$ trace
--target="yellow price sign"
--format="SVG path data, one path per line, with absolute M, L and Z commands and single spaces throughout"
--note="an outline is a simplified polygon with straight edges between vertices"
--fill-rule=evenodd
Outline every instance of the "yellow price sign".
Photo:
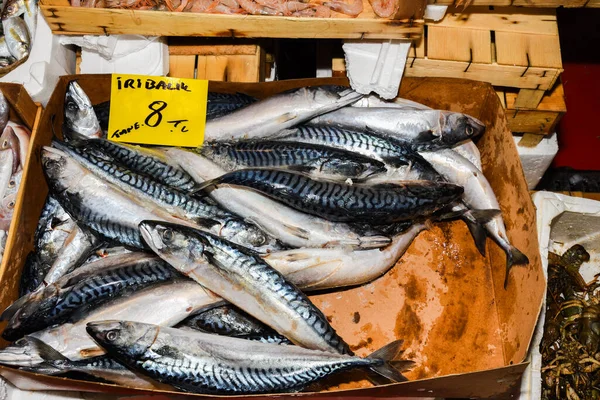
M 204 80 L 171 78 L 165 77 L 122 74 L 112 74 L 110 116 L 109 122 L 108 139 L 113 141 L 120 142 L 187 147 L 196 147 L 202 144 L 205 130 L 208 89 L 208 81 Z

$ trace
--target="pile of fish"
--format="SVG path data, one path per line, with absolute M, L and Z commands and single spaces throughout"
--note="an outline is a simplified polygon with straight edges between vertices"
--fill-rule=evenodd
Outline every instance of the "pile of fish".
M 36 29 L 38 10 L 38 0 L 5 0 L 2 4 L 2 10 L 0 14 L 2 23 L 2 27 L 0 39 L 0 76 L 8 73 L 17 62 L 24 61 L 28 57 L 31 50 L 33 40 Z
M 29 147 L 30 133 L 27 128 L 19 124 L 9 120 L 10 112 L 10 107 L 4 95 L 0 91 L 0 132 L 2 132 L 0 139 L 0 263 L 3 256 L 8 235 L 8 231 L 11 223 L 23 172 L 24 167 L 27 161 L 27 155 Z
M 92 8 L 134 9 L 201 13 L 224 14 L 276 15 L 281 16 L 328 18 L 341 14 L 352 17 L 356 17 L 362 13 L 364 8 L 363 0 L 338 0 L 326 1 L 268 0 L 155 0 L 71 0 L 71 5 Z M 385 18 L 394 18 L 400 7 L 400 1 L 369 0 L 375 14 Z
M 401 359 L 402 340 L 394 341 L 364 358 L 356 357 L 305 292 L 361 285 L 379 277 L 394 266 L 415 237 L 432 222 L 460 218 L 467 223 L 482 254 L 488 235 L 507 252 L 507 275 L 512 264 L 526 264 L 528 258 L 509 243 L 496 198 L 481 169 L 478 151 L 471 139 L 483 133 L 484 125 L 466 114 L 431 109 L 410 101 L 385 102 L 373 96 L 364 96 L 346 88 L 326 86 L 302 88 L 260 100 L 241 94 L 209 93 L 204 145 L 194 151 L 178 148 L 130 146 L 106 140 L 110 104 L 93 105 L 75 80 L 66 90 L 63 137 L 41 151 L 42 163 L 50 191 L 36 234 L 36 249 L 29 256 L 22 275 L 22 297 L 5 310 L 1 318 L 9 322 L 1 336 L 15 343 L 0 352 L 0 363 L 51 375 L 85 374 L 93 379 L 139 388 L 175 388 L 190 392 L 233 394 L 299 391 L 332 374 L 360 368 L 374 384 L 404 381 L 402 373 L 414 363 Z

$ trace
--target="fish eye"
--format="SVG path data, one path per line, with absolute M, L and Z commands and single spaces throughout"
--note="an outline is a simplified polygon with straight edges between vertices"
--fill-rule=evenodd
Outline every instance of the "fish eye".
M 162 237 L 163 239 L 168 242 L 172 241 L 174 235 L 173 234 L 172 230 L 168 229 L 167 229 L 163 232 Z
M 470 136 L 473 134 L 473 127 L 469 125 L 466 128 L 466 134 Z
M 9 142 L 6 138 L 2 143 L 2 148 L 4 148 L 8 147 Z
M 10 180 L 12 181 L 9 181 L 8 187 L 11 188 L 15 187 L 16 183 L 14 180 Z
M 15 201 L 14 200 L 12 201 L 8 204 L 8 208 L 10 209 L 14 208 L 15 204 Z
M 73 111 L 77 111 L 78 109 L 77 105 L 73 102 L 68 102 L 66 106 L 68 110 Z
M 112 342 L 118 339 L 119 335 L 119 332 L 116 330 L 111 330 L 107 332 L 105 336 L 108 341 Z

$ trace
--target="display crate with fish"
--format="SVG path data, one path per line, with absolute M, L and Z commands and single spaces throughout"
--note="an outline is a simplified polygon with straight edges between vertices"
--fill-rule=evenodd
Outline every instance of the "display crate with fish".
M 18 246 L 18 240 L 11 237 L 10 233 L 14 226 L 22 223 L 23 191 L 21 184 L 28 165 L 27 161 L 30 156 L 32 135 L 36 132 L 42 112 L 42 107 L 32 101 L 23 86 L 16 84 L 0 83 L 0 125 L 2 133 L 0 141 L 0 185 L 1 199 L 0 218 L 1 246 L 0 257 L 2 264 L 6 263 L 5 254 L 8 259 L 12 257 L 10 253 L 13 246 Z
M 418 38 L 422 32 L 425 1 L 419 0 L 383 2 L 379 0 L 354 0 L 348 3 L 342 1 L 305 3 L 288 1 L 272 3 L 274 8 L 249 1 L 244 2 L 266 11 L 233 12 L 228 15 L 216 14 L 220 7 L 210 7 L 209 12 L 180 12 L 166 6 L 165 11 L 150 11 L 154 8 L 136 2 L 131 6 L 121 3 L 116 4 L 116 8 L 94 8 L 94 6 L 106 6 L 110 3 L 90 2 L 88 7 L 79 7 L 66 0 L 45 0 L 40 2 L 42 12 L 54 34 L 139 34 L 155 36 L 193 36 L 220 37 L 322 38 L 367 39 Z M 182 7 L 195 5 L 194 1 L 181 3 Z M 219 6 L 221 2 L 216 0 L 212 5 Z M 234 1 L 229 3 L 238 7 L 238 3 Z M 131 9 L 141 5 L 143 9 Z M 210 1 L 204 5 L 212 6 Z
M 548 290 L 544 307 L 532 342 L 530 359 L 531 365 L 524 376 L 521 399 L 558 398 L 597 398 L 597 332 L 597 276 L 599 272 L 600 252 L 600 202 L 589 199 L 547 192 L 536 192 L 533 197 L 537 210 L 538 233 L 543 266 L 547 267 Z
M 505 390 L 517 380 L 524 367 L 521 363 L 538 313 L 543 286 L 537 284 L 541 273 L 535 235 L 530 226 L 534 210 L 528 199 L 526 186 L 512 139 L 506 128 L 506 122 L 497 96 L 488 84 L 448 79 L 405 79 L 400 94 L 405 97 L 449 112 L 430 110 L 415 111 L 416 103 L 409 103 L 413 114 L 421 115 L 422 123 L 428 123 L 423 115 L 442 116 L 449 131 L 432 124 L 430 134 L 414 132 L 412 138 L 418 140 L 401 152 L 389 157 L 390 148 L 382 147 L 380 143 L 390 143 L 387 136 L 378 136 L 371 132 L 362 132 L 371 141 L 362 151 L 368 151 L 377 142 L 379 158 L 366 162 L 363 154 L 339 155 L 346 151 L 336 128 L 324 128 L 339 145 L 330 149 L 325 163 L 321 160 L 315 166 L 313 153 L 318 146 L 310 142 L 313 138 L 311 129 L 292 128 L 284 133 L 286 139 L 278 135 L 274 144 L 259 137 L 268 129 L 276 133 L 280 125 L 269 124 L 269 115 L 286 112 L 285 103 L 294 92 L 272 98 L 274 94 L 307 86 L 348 84 L 346 80 L 314 80 L 286 81 L 263 84 L 238 84 L 211 82 L 209 88 L 212 92 L 230 93 L 229 97 L 238 102 L 254 102 L 235 113 L 239 120 L 231 120 L 226 124 L 219 123 L 219 118 L 209 121 L 206 138 L 235 138 L 242 134 L 257 138 L 262 146 L 268 146 L 268 153 L 288 154 L 291 145 L 282 146 L 290 137 L 295 138 L 293 162 L 275 175 L 265 176 L 247 169 L 229 173 L 203 187 L 197 184 L 202 180 L 220 177 L 224 168 L 238 168 L 224 165 L 220 167 L 202 156 L 175 148 L 166 149 L 167 154 L 176 154 L 177 165 L 184 168 L 185 173 L 171 168 L 155 169 L 149 162 L 152 156 L 156 163 L 157 152 L 143 162 L 130 157 L 136 148 L 117 147 L 103 140 L 75 139 L 65 144 L 55 141 L 54 148 L 42 148 L 51 144 L 51 131 L 60 132 L 64 122 L 63 115 L 66 106 L 67 113 L 77 113 L 81 93 L 74 89 L 73 77 L 65 77 L 59 83 L 46 111 L 44 122 L 46 136 L 38 138 L 34 146 L 44 160 L 44 168 L 39 157 L 32 161 L 30 174 L 25 181 L 25 189 L 29 189 L 31 214 L 34 218 L 21 226 L 21 232 L 29 232 L 28 243 L 14 251 L 20 252 L 21 259 L 34 248 L 32 233 L 36 228 L 47 193 L 39 184 L 45 172 L 59 201 L 80 198 L 74 203 L 63 203 L 70 213 L 74 213 L 78 221 L 107 237 L 128 241 L 130 247 L 139 246 L 142 240 L 163 259 L 183 273 L 201 282 L 269 325 L 295 342 L 309 347 L 334 348 L 346 353 L 345 341 L 351 351 L 363 357 L 379 348 L 387 349 L 373 355 L 373 360 L 360 362 L 381 372 L 382 361 L 396 355 L 401 348 L 404 356 L 415 363 L 411 371 L 404 372 L 409 380 L 419 380 L 395 385 L 375 386 L 366 377 L 357 372 L 340 374 L 336 379 L 327 381 L 328 392 L 318 393 L 339 395 L 341 389 L 345 395 L 390 395 L 394 394 L 450 396 L 478 395 L 491 396 Z M 473 162 L 479 162 L 476 153 L 480 150 L 483 171 L 497 197 L 510 242 L 530 258 L 527 266 L 513 266 L 506 282 L 507 254 L 491 241 L 478 250 L 464 222 L 438 222 L 419 234 L 424 226 L 417 222 L 409 230 L 395 237 L 390 246 L 386 236 L 395 235 L 394 229 L 403 229 L 402 224 L 374 229 L 363 226 L 361 234 L 358 226 L 347 226 L 347 217 L 365 222 L 369 214 L 363 216 L 363 210 L 350 203 L 343 213 L 328 201 L 329 194 L 321 196 L 323 203 L 319 216 L 314 215 L 314 205 L 301 197 L 289 198 L 285 206 L 268 199 L 273 196 L 278 201 L 282 201 L 267 183 L 273 179 L 289 182 L 291 191 L 300 190 L 289 178 L 302 183 L 307 190 L 320 181 L 310 173 L 329 174 L 331 180 L 321 189 L 339 193 L 350 191 L 360 197 L 381 170 L 381 164 L 399 163 L 398 169 L 402 168 L 402 160 L 409 156 L 416 160 L 421 159 L 410 152 L 417 151 L 438 153 L 440 147 L 445 147 L 481 132 L 480 123 L 460 113 L 464 112 L 482 121 L 486 126 L 486 132 L 477 139 L 478 149 L 467 145 L 467 157 L 474 155 Z M 171 363 L 183 354 L 199 356 L 197 347 L 206 348 L 206 339 L 200 334 L 186 334 L 184 330 L 175 331 L 164 328 L 157 332 L 155 327 L 124 322 L 97 323 L 88 324 L 88 330 L 110 354 L 121 354 L 116 358 L 135 370 L 158 378 L 164 383 L 186 382 L 185 387 L 197 391 L 199 385 L 210 391 L 215 389 L 214 382 L 199 383 L 198 378 L 179 374 L 166 376 L 169 367 L 154 369 L 144 360 L 150 353 L 156 354 Z M 262 217 L 246 219 L 244 223 L 254 222 L 279 240 L 275 242 L 261 240 L 254 242 L 258 236 L 237 234 L 252 231 L 219 229 L 204 234 L 192 224 L 174 220 L 174 214 L 166 215 L 165 210 L 183 217 L 200 209 L 187 207 L 199 202 L 188 200 L 184 209 L 178 209 L 172 201 L 187 198 L 181 195 L 161 197 L 161 209 L 147 206 L 140 208 L 134 204 L 146 204 L 142 198 L 152 193 L 166 193 L 173 190 L 155 183 L 150 186 L 137 184 L 139 176 L 116 166 L 115 159 L 119 163 L 128 162 L 129 168 L 145 167 L 145 174 L 153 174 L 155 180 L 168 172 L 169 185 L 177 184 L 183 190 L 195 192 L 211 188 L 210 196 L 231 211 L 243 215 L 253 212 Z M 72 330 L 60 325 L 41 334 L 35 333 L 32 340 L 20 341 L 0 353 L 11 357 L 20 354 L 39 354 L 51 361 L 49 370 L 39 372 L 50 373 L 58 367 L 71 369 L 77 358 L 99 354 L 89 336 L 84 342 L 65 341 L 52 341 L 51 333 L 75 335 L 89 321 L 120 318 L 127 320 L 124 313 L 134 311 L 116 303 L 104 303 L 93 316 L 84 314 L 84 322 L 72 322 Z M 307 373 L 298 375 L 299 360 L 315 354 L 297 350 L 250 345 L 238 347 L 240 339 L 217 339 L 214 343 L 221 343 L 210 352 L 228 357 L 223 352 L 225 348 L 236 349 L 235 354 L 252 349 L 245 357 L 250 364 L 255 356 L 265 357 L 264 351 L 282 353 L 281 363 L 273 366 L 281 372 L 262 371 L 238 381 L 245 392 L 294 389 L 319 375 L 328 374 L 334 367 L 328 364 L 324 370 L 309 369 Z M 169 318 L 161 323 L 171 324 L 191 311 L 190 306 L 176 303 L 196 295 L 196 303 L 213 298 L 205 292 L 198 294 L 198 284 L 189 280 L 182 282 L 177 290 L 168 288 L 157 292 L 158 288 L 148 288 L 148 292 L 165 300 L 152 302 L 169 311 L 160 312 L 144 303 L 139 304 L 136 311 L 151 318 L 148 322 Z M 153 219 L 162 219 L 162 222 L 143 222 L 141 234 L 137 229 L 107 229 L 106 224 L 94 225 L 81 207 L 97 207 L 100 203 L 109 209 L 108 202 L 114 202 L 117 194 L 122 198 L 125 183 L 141 198 L 120 203 L 121 210 L 135 210 L 135 218 L 146 219 L 145 215 L 153 213 Z M 240 279 L 256 279 L 241 274 L 234 265 L 250 265 L 250 271 L 271 274 L 267 281 L 275 282 L 271 290 L 282 290 L 298 300 L 293 308 L 285 307 L 272 296 L 268 296 L 268 308 L 278 307 L 278 312 L 265 314 L 256 303 L 255 296 L 247 296 L 263 284 L 250 284 L 247 289 Z M 131 385 L 119 386 L 102 383 L 83 382 L 73 379 L 65 380 L 3 367 L 0 373 L 18 385 L 33 377 L 37 382 L 57 388 L 66 385 L 75 390 L 95 388 L 114 393 L 132 393 Z M 442 191 L 451 194 L 456 189 L 455 185 L 439 181 L 425 184 L 408 183 L 403 191 L 412 188 L 413 192 L 404 202 L 395 202 L 393 207 L 401 206 L 404 212 L 412 208 L 425 216 L 437 207 L 425 198 L 436 193 L 431 188 L 439 188 L 438 200 Z M 215 160 L 225 156 L 239 163 L 260 162 L 262 166 L 274 167 L 279 162 L 277 157 L 254 159 L 236 156 L 246 151 L 257 152 L 256 148 L 246 146 L 254 144 L 237 141 L 234 147 L 212 144 L 201 153 L 210 149 Z M 94 117 L 101 112 L 100 104 L 110 98 L 110 76 L 79 76 L 77 82 L 96 107 Z M 106 281 L 117 282 L 125 288 L 143 284 L 138 278 L 141 266 L 111 265 L 102 279 Z M 90 266 L 85 266 L 70 273 L 71 277 L 61 278 L 43 291 L 47 292 L 53 287 L 61 288 L 57 295 L 64 296 L 63 289 L 83 291 Z M 7 288 L 0 302 L 5 307 L 17 299 L 17 280 L 23 264 L 12 264 L 2 272 L 2 279 Z M 301 287 L 314 289 L 371 282 L 339 291 L 331 291 L 308 296 L 308 302 L 274 272 L 269 265 L 276 265 L 285 276 Z M 90 124 L 84 117 L 76 124 L 66 124 L 65 135 L 87 130 L 88 134 L 99 134 L 102 130 L 102 121 Z M 298 89 L 312 93 L 331 93 L 319 99 L 328 102 L 352 96 L 351 92 L 336 86 L 318 89 Z M 16 320 L 40 323 L 20 301 L 6 311 L 4 316 L 19 316 Z M 157 333 L 159 347 L 147 347 L 145 352 L 139 353 L 130 346 L 130 340 L 139 338 L 139 343 L 144 343 L 149 332 Z M 403 235 L 418 235 L 399 262 L 388 272 L 372 281 L 395 263 L 396 257 L 385 255 L 411 243 L 411 239 L 401 244 Z M 34 324 L 12 324 L 14 329 L 5 333 L 7 337 L 14 338 L 38 328 Z M 55 319 L 46 321 L 62 321 L 68 308 L 77 309 L 77 302 L 69 302 L 47 315 Z M 385 197 L 394 196 L 398 185 L 375 185 L 370 190 L 378 189 Z M 144 275 L 155 280 L 166 279 L 162 268 L 145 269 Z M 221 186 L 223 181 L 240 186 L 252 186 L 268 196 L 263 196 L 237 188 Z M 318 231 L 319 219 L 329 220 L 329 226 L 337 227 L 326 235 Z M 503 246 L 516 265 L 523 262 L 521 253 L 511 248 Z M 378 101 L 375 97 L 368 97 L 360 100 L 353 108 L 363 107 Z M 88 190 L 97 190 L 101 184 L 103 196 L 97 201 L 86 194 Z M 109 220 L 131 218 L 124 212 L 104 214 Z M 35 340 L 40 340 L 72 360 L 66 361 Z M 227 269 L 228 283 L 222 280 L 223 272 L 216 274 L 211 265 Z M 300 318 L 294 321 L 295 330 L 290 330 L 285 321 L 299 312 Z M 236 296 L 226 288 L 230 285 L 246 288 Z M 328 262 L 317 267 L 309 268 L 314 257 Z M 399 360 L 388 365 L 401 370 L 408 365 Z M 193 338 L 194 346 L 181 345 L 181 337 Z M 392 213 L 400 220 L 408 216 L 395 207 Z M 344 359 L 350 368 L 364 358 Z M 114 268 L 128 270 L 127 274 L 108 274 Z M 327 246 L 313 249 L 305 247 L 310 243 L 320 243 Z M 307 328 L 313 324 L 323 335 L 315 335 Z M 476 193 L 467 180 L 464 184 L 469 194 Z M 293 107 L 295 112 L 307 113 L 315 110 Z M 287 245 L 306 248 L 279 250 L 278 247 Z M 253 199 L 243 207 L 236 207 L 244 198 Z M 211 99 L 221 101 L 229 96 L 215 94 Z M 431 171 L 417 169 L 411 172 L 420 176 Z M 258 253 L 250 252 L 244 248 L 250 245 L 256 246 Z M 72 91 L 68 100 L 65 105 L 65 94 L 69 87 Z M 211 219 L 217 222 L 223 218 L 218 212 Z M 105 295 L 97 293 L 92 296 L 97 302 Z M 245 243 L 244 247 L 232 244 L 228 240 Z M 133 298 L 139 299 L 145 292 L 136 292 Z M 465 292 L 469 294 L 468 306 L 463 300 Z M 219 390 L 239 390 L 236 382 L 233 387 Z M 251 119 L 243 117 L 250 112 L 256 116 Z M 377 267 L 377 270 L 364 270 L 364 266 Z M 193 223 L 208 223 L 204 217 Z M 344 179 L 356 180 L 352 187 Z M 459 177 L 448 174 L 446 179 L 452 180 Z M 448 345 L 448 336 L 453 337 L 453 345 Z M 406 109 L 406 103 L 400 103 L 399 110 Z M 412 199 L 416 195 L 422 200 L 415 203 Z M 189 324 L 198 326 L 199 320 L 194 320 Z M 255 205 L 268 204 L 264 207 L 252 207 L 253 201 Z M 297 381 L 282 381 L 284 376 Z M 257 104 L 253 98 L 266 99 Z M 323 389 L 310 387 L 312 393 Z M 483 202 L 479 208 L 491 208 Z M 465 215 L 464 207 L 457 215 Z M 407 138 L 400 138 L 405 147 Z M 76 150 L 83 145 L 87 151 Z M 386 378 L 393 377 L 388 369 Z M 149 190 L 144 196 L 139 190 Z M 137 383 L 139 389 L 148 387 Z M 80 208 L 71 208 L 76 204 L 81 204 Z M 311 303 L 320 311 L 313 311 Z M 82 284 L 76 289 L 73 283 Z M 231 104 L 223 104 L 226 110 Z M 296 220 L 296 228 L 290 224 Z M 265 386 L 276 382 L 277 386 Z M 343 242 L 345 248 L 337 247 Z M 40 362 L 30 358 L 31 363 Z M 139 182 L 147 182 L 147 177 Z M 256 113 L 257 108 L 263 111 Z

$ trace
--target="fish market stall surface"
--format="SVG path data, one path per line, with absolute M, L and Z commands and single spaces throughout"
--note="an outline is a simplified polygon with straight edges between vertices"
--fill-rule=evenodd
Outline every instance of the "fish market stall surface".
M 497 197 L 511 243 L 529 257 L 529 265 L 513 267 L 505 290 L 505 253 L 489 239 L 485 258 L 480 255 L 464 223 L 460 221 L 439 223 L 420 233 L 397 264 L 384 275 L 368 284 L 335 292 L 325 292 L 308 296 L 356 355 L 363 357 L 397 339 L 403 339 L 404 358 L 414 360 L 416 366 L 405 374 L 410 382 L 375 387 L 361 375 L 350 372 L 335 378 L 326 391 L 318 396 L 336 396 L 342 389 L 345 396 L 381 396 L 400 395 L 458 397 L 490 397 L 503 392 L 517 381 L 525 367 L 522 363 L 535 325 L 545 287 L 541 267 L 535 225 L 535 211 L 530 199 L 518 156 L 500 104 L 491 86 L 483 83 L 449 79 L 405 79 L 400 90 L 401 96 L 435 108 L 466 113 L 482 121 L 487 127 L 486 132 L 476 140 L 481 156 L 483 171 Z M 0 294 L 0 306 L 4 309 L 18 298 L 18 281 L 27 253 L 33 249 L 33 235 L 47 192 L 40 161 L 41 147 L 51 145 L 52 125 L 57 132 L 61 131 L 65 93 L 69 80 L 76 79 L 95 105 L 108 100 L 110 95 L 110 76 L 62 77 L 45 112 L 41 129 L 33 138 L 33 154 L 24 181 L 24 195 L 28 199 L 26 215 L 12 233 L 19 245 L 12 248 L 9 256 L 12 262 L 5 264 L 0 276 L 4 289 Z M 0 374 L 21 388 L 87 390 L 117 393 L 141 393 L 137 389 L 38 375 L 0 366 Z M 302 86 L 348 83 L 343 80 L 300 80 L 258 84 L 210 83 L 209 90 L 217 92 L 242 93 L 261 98 Z M 298 395 L 310 395 L 314 392 L 303 392 Z

